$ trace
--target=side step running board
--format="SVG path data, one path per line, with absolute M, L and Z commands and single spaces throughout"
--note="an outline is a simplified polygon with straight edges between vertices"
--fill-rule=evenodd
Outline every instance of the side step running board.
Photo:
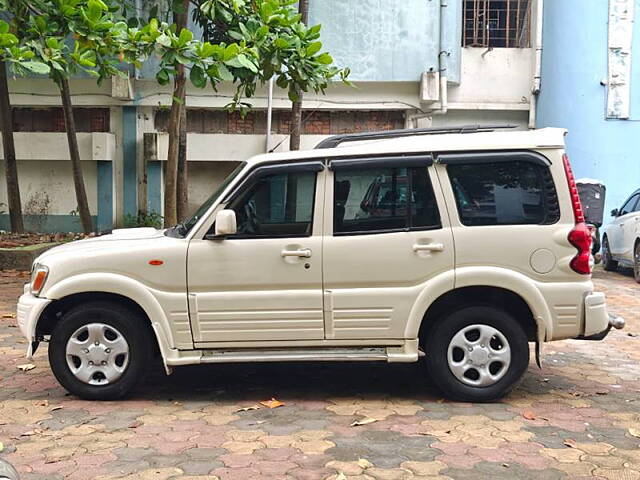
M 201 363 L 230 363 L 253 362 L 272 362 L 337 361 L 389 361 L 389 356 L 386 348 L 334 348 L 330 349 L 301 349 L 245 350 L 207 350 L 202 352 Z

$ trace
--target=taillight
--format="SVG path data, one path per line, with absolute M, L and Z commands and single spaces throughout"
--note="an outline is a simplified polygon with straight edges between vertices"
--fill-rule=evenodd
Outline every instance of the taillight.
M 578 250 L 578 254 L 571 260 L 570 267 L 576 272 L 580 274 L 588 275 L 592 274 L 591 250 L 592 240 L 592 234 L 585 222 L 585 218 L 571 166 L 567 154 L 562 156 L 569 189 L 575 222 L 575 226 L 568 236 L 569 242 Z

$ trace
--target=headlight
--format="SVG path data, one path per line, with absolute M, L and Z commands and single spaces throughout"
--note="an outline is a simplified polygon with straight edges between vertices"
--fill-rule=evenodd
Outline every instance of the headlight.
M 49 271 L 48 267 L 39 264 L 35 264 L 32 269 L 30 286 L 32 295 L 38 295 L 42 289 L 45 283 L 48 276 Z

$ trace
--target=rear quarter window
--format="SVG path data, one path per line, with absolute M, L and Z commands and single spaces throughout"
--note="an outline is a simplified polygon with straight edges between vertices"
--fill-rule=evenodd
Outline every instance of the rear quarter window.
M 447 170 L 456 201 L 459 217 L 462 224 L 468 226 L 499 225 L 552 224 L 558 222 L 560 218 L 558 199 L 551 174 L 547 166 L 521 161 L 503 162 L 459 163 L 447 165 Z

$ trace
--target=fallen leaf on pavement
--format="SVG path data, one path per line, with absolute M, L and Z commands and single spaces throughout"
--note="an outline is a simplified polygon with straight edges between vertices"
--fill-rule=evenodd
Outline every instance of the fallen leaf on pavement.
M 134 421 L 134 422 L 130 424 L 128 428 L 134 429 L 139 427 L 143 425 L 143 422 L 139 421 Z
M 15 318 L 15 314 L 4 314 L 3 313 L 2 318 Z
M 4 446 L 2 442 L 0 442 L 0 451 L 1 453 L 4 449 Z
M 640 438 L 640 429 L 633 428 L 629 428 L 628 430 L 631 435 L 637 438 Z
M 607 395 L 608 393 L 608 391 L 604 390 L 601 390 L 594 392 L 598 395 Z
M 369 417 L 365 417 L 363 418 L 355 421 L 350 425 L 351 427 L 367 425 L 378 421 L 378 420 Z
M 361 458 L 359 459 L 358 459 L 357 463 L 360 467 L 364 469 L 373 467 L 374 465 L 366 459 Z
M 286 404 L 274 398 L 269 399 L 271 400 L 261 401 L 260 404 L 271 409 L 280 407 L 285 405 Z
M 55 411 L 63 409 L 63 406 L 59 405 L 51 407 L 50 411 Z
M 522 415 L 525 419 L 530 420 L 535 420 L 536 418 L 535 414 L 533 412 L 529 411 L 525 411 Z
M 629 332 L 626 334 L 630 337 L 636 337 L 639 335 L 637 334 L 632 332 Z
M 340 472 L 336 475 L 335 480 L 347 480 L 347 477 L 343 474 L 345 473 Z
M 255 406 L 243 407 L 236 410 L 236 413 L 240 412 L 244 412 L 248 411 L 257 410 L 261 408 L 257 405 L 253 405 Z M 268 407 L 271 408 L 276 408 L 274 407 Z M 263 403 L 262 401 L 261 403 Z
M 565 446 L 572 448 L 577 448 L 577 443 L 575 440 L 571 439 L 565 439 L 563 442 Z
M 32 370 L 36 368 L 36 365 L 32 364 L 23 364 L 17 366 L 18 369 L 24 372 Z

